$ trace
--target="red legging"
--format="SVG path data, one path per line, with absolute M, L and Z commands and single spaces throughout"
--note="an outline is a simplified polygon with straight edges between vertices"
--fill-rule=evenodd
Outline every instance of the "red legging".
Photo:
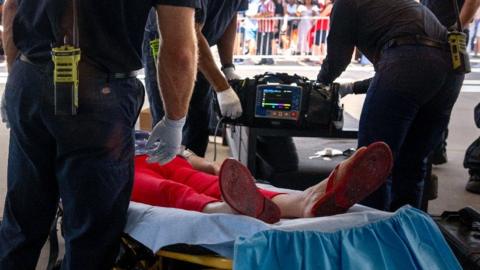
M 171 162 L 162 166 L 157 163 L 146 163 L 147 155 L 140 155 L 135 157 L 135 168 L 133 192 L 131 200 L 138 202 L 157 206 L 177 208 L 201 212 L 208 203 L 220 201 L 221 195 L 217 176 L 201 172 L 192 168 L 188 161 L 181 157 L 177 157 Z M 271 199 L 280 193 L 259 189 L 264 196 Z

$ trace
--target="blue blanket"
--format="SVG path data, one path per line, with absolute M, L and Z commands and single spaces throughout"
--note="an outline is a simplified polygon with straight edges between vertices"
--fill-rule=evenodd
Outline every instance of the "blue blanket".
M 235 243 L 234 252 L 234 270 L 250 269 L 264 270 L 271 269 L 279 270 L 284 269 L 292 270 L 297 269 L 311 270 L 316 269 L 427 269 L 462 269 L 435 223 L 428 215 L 416 209 L 409 207 L 403 207 L 392 216 L 388 218 L 362 226 L 339 230 L 335 232 L 301 231 L 290 232 L 275 230 L 270 230 L 257 233 L 251 237 L 239 237 Z

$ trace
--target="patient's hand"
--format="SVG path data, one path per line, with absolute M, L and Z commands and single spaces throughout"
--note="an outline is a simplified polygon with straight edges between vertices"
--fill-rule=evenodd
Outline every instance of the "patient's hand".
M 187 156 L 183 155 L 188 161 L 192 166 L 195 169 L 202 172 L 214 175 L 218 175 L 220 170 L 220 165 L 216 163 L 212 162 L 209 161 L 204 158 L 197 156 L 192 152 L 190 153 L 192 154 Z

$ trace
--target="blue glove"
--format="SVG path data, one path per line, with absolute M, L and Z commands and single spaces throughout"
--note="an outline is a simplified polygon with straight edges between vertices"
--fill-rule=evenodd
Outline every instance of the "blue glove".
M 174 159 L 176 155 L 180 153 L 181 149 L 182 134 L 182 130 L 186 120 L 186 116 L 179 120 L 170 120 L 165 116 L 160 122 L 155 125 L 147 142 L 146 146 L 149 157 L 147 161 L 151 163 L 157 162 L 162 165 L 167 163 Z

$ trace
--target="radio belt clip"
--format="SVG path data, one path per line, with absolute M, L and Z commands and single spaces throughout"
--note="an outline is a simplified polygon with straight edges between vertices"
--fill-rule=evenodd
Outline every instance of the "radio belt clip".
M 155 65 L 156 65 L 158 58 L 159 49 L 160 43 L 160 39 L 158 38 L 151 40 L 150 43 L 151 52 L 155 62 L 154 61 Z
M 78 87 L 79 81 L 78 64 L 80 60 L 80 49 L 69 45 L 63 45 L 65 46 L 57 47 L 52 49 L 52 58 L 54 65 L 54 99 L 55 115 L 76 115 L 78 108 Z

